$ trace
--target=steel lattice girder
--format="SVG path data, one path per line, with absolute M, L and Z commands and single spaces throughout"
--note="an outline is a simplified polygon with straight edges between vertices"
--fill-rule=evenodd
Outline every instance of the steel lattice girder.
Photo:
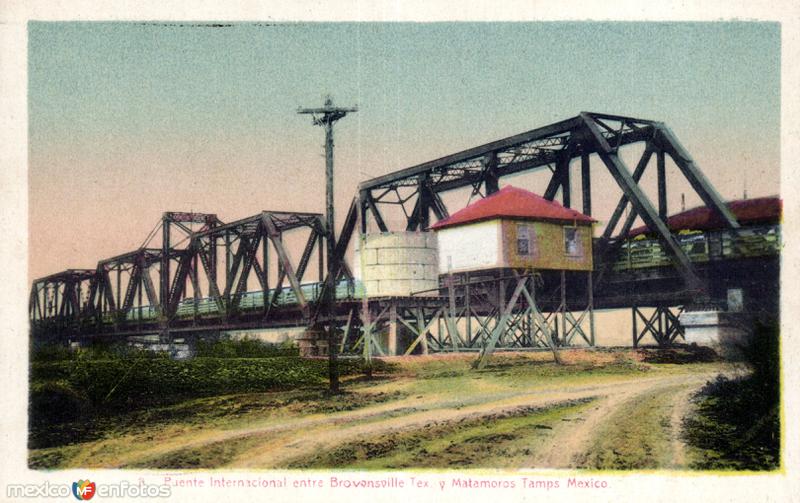
M 41 320 L 54 317 L 67 316 L 77 316 L 81 314 L 80 296 L 83 291 L 90 292 L 92 283 L 96 277 L 96 270 L 90 269 L 69 269 L 64 271 L 34 280 L 32 284 L 29 302 L 29 313 L 30 319 L 37 319 Z M 47 296 L 49 292 L 53 293 L 53 308 L 50 314 L 47 308 Z
M 220 311 L 230 315 L 236 312 L 240 298 L 246 289 L 247 279 L 251 270 L 255 270 L 257 278 L 263 289 L 267 290 L 266 270 L 257 261 L 256 254 L 260 244 L 266 251 L 266 242 L 271 243 L 278 257 L 279 271 L 278 279 L 273 297 L 279 292 L 284 280 L 288 280 L 300 306 L 304 308 L 307 303 L 301 288 L 300 282 L 309 262 L 314 246 L 319 244 L 326 234 L 321 214 L 311 213 L 265 211 L 255 215 L 193 234 L 189 252 L 181 264 L 188 264 L 192 257 L 199 257 L 206 275 L 211 295 L 217 301 Z M 309 228 L 311 232 L 297 268 L 293 264 L 281 240 L 282 233 L 305 227 Z M 224 289 L 220 289 L 215 276 L 211 254 L 218 240 L 225 240 L 227 253 L 233 253 L 231 266 L 225 268 Z M 178 287 L 185 282 L 177 281 L 175 290 L 171 293 L 170 307 L 172 315 L 184 292 Z M 266 316 L 275 301 L 268 302 L 264 299 Z M 233 243 L 231 236 L 239 243 L 236 252 L 232 251 Z M 185 276 L 188 272 L 188 265 L 184 265 L 180 272 Z
M 596 152 L 593 143 L 583 141 L 586 137 L 582 116 L 569 119 L 424 163 L 363 182 L 358 188 L 362 191 L 402 186 L 411 187 L 416 186 L 419 175 L 427 175 L 432 181 L 432 188 L 436 193 L 468 186 L 481 179 L 482 173 L 488 165 L 487 157 L 496 156 L 496 165 L 491 165 L 494 176 L 501 177 L 518 172 L 544 167 L 555 162 L 559 153 L 569 145 L 573 145 L 575 155 Z M 656 123 L 652 121 L 599 114 L 588 114 L 595 118 L 621 121 L 622 127 L 618 130 L 604 130 L 603 135 L 609 142 L 619 146 L 649 139 L 653 136 Z
M 155 288 L 149 273 L 150 266 L 157 263 L 161 264 L 164 256 L 162 249 L 148 248 L 141 248 L 110 258 L 99 261 L 90 296 L 90 311 L 85 314 L 99 316 L 106 312 L 115 312 L 120 321 L 134 305 L 137 291 L 141 297 L 143 292 L 147 295 L 150 305 L 160 308 Z M 127 271 L 129 275 L 127 284 L 124 293 L 121 288 L 119 276 L 123 271 Z M 117 290 L 113 288 L 112 281 L 109 275 L 111 271 L 117 272 Z M 177 257 L 179 252 L 171 249 L 166 256 Z
M 196 268 L 192 264 L 201 263 L 206 271 L 210 290 L 218 302 L 225 302 L 220 312 L 227 316 L 235 313 L 240 298 L 246 289 L 249 272 L 253 269 L 264 291 L 268 290 L 266 270 L 261 267 L 255 254 L 260 244 L 266 254 L 268 241 L 274 246 L 279 266 L 279 280 L 274 292 L 279 293 L 284 280 L 288 280 L 300 305 L 305 306 L 307 302 L 300 287 L 300 282 L 308 266 L 315 247 L 321 252 L 325 233 L 322 215 L 315 213 L 265 211 L 256 215 L 226 224 L 221 223 L 214 215 L 191 213 L 165 212 L 162 218 L 162 226 L 176 224 L 190 236 L 188 245 L 183 249 L 169 243 L 161 249 L 144 247 L 99 261 L 96 269 L 69 270 L 35 280 L 32 285 L 29 303 L 31 321 L 48 318 L 42 295 L 48 287 L 58 303 L 70 306 L 58 309 L 51 319 L 57 316 L 69 318 L 73 323 L 91 319 L 99 322 L 103 314 L 113 314 L 118 326 L 115 331 L 123 330 L 127 312 L 137 304 L 151 306 L 158 311 L 161 322 L 165 328 L 169 326 L 169 320 L 174 317 L 179 303 L 186 295 L 187 278 L 191 278 L 195 290 L 198 284 Z M 238 243 L 233 266 L 225 271 L 225 290 L 221 292 L 208 270 L 215 271 L 216 265 L 210 266 L 209 259 L 215 257 L 216 242 L 227 236 L 234 236 L 226 244 L 231 250 Z M 281 242 L 283 233 L 306 227 L 311 232 L 296 269 L 288 251 Z M 153 264 L 161 264 L 161 268 L 153 270 L 159 275 L 157 282 L 167 281 L 169 286 L 167 297 L 157 295 L 150 268 Z M 87 282 L 89 299 L 84 310 L 80 308 L 79 299 L 81 284 Z M 164 263 L 173 260 L 178 261 L 174 276 L 169 276 L 169 268 L 164 268 Z M 195 233 L 180 222 L 203 223 L 203 227 Z M 116 273 L 112 279 L 110 272 Z
M 692 265 L 666 225 L 666 179 L 660 176 L 658 210 L 637 184 L 653 153 L 658 153 L 659 175 L 663 174 L 663 154 L 668 154 L 707 206 L 719 214 L 729 228 L 738 229 L 738 223 L 723 201 L 670 130 L 662 122 L 605 114 L 583 112 L 576 117 L 473 148 L 360 183 L 361 233 L 366 232 L 366 217 L 371 213 L 382 232 L 388 230 L 379 210 L 379 204 L 400 204 L 406 215 L 406 230 L 425 229 L 430 209 L 440 221 L 449 213 L 438 195 L 445 191 L 472 186 L 473 194 L 480 193 L 480 184 L 485 185 L 487 194 L 497 191 L 499 178 L 524 171 L 549 169 L 552 173 L 544 198 L 552 200 L 560 188 L 565 206 L 570 206 L 569 162 L 574 158 L 580 158 L 585 209 L 591 213 L 591 191 L 589 154 L 597 154 L 622 191 L 623 195 L 603 234 L 599 248 L 606 249 L 624 209 L 630 203 L 632 210 L 623 226 L 623 232 L 627 232 L 638 215 L 654 232 L 671 257 L 688 288 L 698 291 L 700 283 Z M 646 141 L 645 152 L 632 176 L 618 155 L 622 146 Z M 405 203 L 416 196 L 412 212 L 406 211 Z M 400 196 L 399 189 L 413 192 L 406 196 Z

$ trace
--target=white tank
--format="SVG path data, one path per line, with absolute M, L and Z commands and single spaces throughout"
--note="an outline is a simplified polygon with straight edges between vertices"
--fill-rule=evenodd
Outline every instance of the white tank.
M 423 295 L 436 295 L 438 287 L 438 264 L 436 234 L 430 232 L 389 232 L 362 235 L 360 246 L 355 250 L 354 263 L 354 275 L 362 281 L 368 297 L 406 296 L 419 292 Z

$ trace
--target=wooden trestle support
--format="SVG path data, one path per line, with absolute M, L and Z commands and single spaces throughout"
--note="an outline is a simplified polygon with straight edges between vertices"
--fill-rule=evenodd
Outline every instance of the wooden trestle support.
M 359 354 L 368 360 L 375 356 L 426 354 L 434 352 L 477 352 L 479 356 L 477 366 L 481 369 L 495 350 L 529 350 L 571 346 L 579 341 L 589 346 L 595 345 L 593 302 L 591 295 L 591 273 L 585 273 L 589 285 L 579 311 L 567 303 L 566 283 L 563 279 L 554 291 L 544 292 L 541 277 L 537 272 L 521 270 L 504 270 L 489 278 L 464 275 L 446 277 L 444 286 L 438 291 L 407 297 L 389 297 L 368 299 L 352 305 L 342 323 L 339 349 L 342 353 Z
M 637 348 L 641 342 L 646 336 L 650 335 L 659 346 L 664 347 L 672 345 L 678 338 L 685 339 L 684 329 L 679 321 L 679 317 L 683 310 L 683 306 L 674 307 L 663 305 L 655 306 L 649 315 L 639 306 L 634 305 L 631 309 L 632 315 L 632 337 L 633 347 Z

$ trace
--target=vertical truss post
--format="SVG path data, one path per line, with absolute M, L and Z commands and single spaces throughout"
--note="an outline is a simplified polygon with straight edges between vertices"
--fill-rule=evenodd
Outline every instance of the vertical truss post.
M 397 354 L 398 323 L 397 318 L 397 307 L 396 303 L 392 302 L 389 312 L 389 318 L 388 349 L 388 356 L 396 356 Z
M 162 249 L 160 279 L 160 294 L 159 298 L 162 311 L 165 314 L 169 312 L 170 274 L 170 234 L 171 220 L 168 214 L 164 213 L 162 217 Z
M 454 351 L 458 351 L 459 347 L 459 336 L 457 328 L 457 316 L 454 286 L 454 280 L 452 274 L 449 274 L 447 278 L 448 288 L 448 303 L 449 310 L 445 321 L 447 326 L 447 330 L 450 336 L 452 348 Z
M 193 297 L 197 302 L 201 298 L 198 274 L 198 258 L 196 253 L 192 253 L 188 258 L 190 266 L 189 273 L 189 279 L 192 285 L 193 293 Z
M 215 289 L 217 278 L 217 238 L 214 234 L 209 237 L 208 262 L 208 269 L 206 273 L 209 279 L 208 292 L 208 296 L 211 297 L 215 294 L 214 288 Z M 202 249 L 200 249 L 199 253 L 202 253 Z
M 566 292 L 566 274 L 564 270 L 561 270 L 560 275 L 560 307 L 559 309 L 561 317 L 561 328 L 562 340 L 559 342 L 563 345 L 567 345 L 568 343 L 567 315 Z
M 498 294 L 496 327 L 504 325 L 503 312 L 506 300 L 507 294 L 507 287 L 505 279 L 498 279 Z M 502 328 L 504 329 L 499 332 L 498 340 L 502 343 L 505 327 Z
M 269 287 L 269 240 L 266 235 L 262 239 L 262 274 L 262 291 L 263 315 L 267 314 L 268 307 Z
M 225 275 L 226 283 L 230 273 L 232 265 L 233 256 L 232 247 L 232 242 L 230 236 L 230 232 L 227 230 L 224 234 L 225 248 Z
M 430 216 L 431 200 L 428 185 L 429 181 L 427 176 L 419 176 L 417 184 L 417 206 L 416 204 L 417 214 L 416 219 L 419 230 L 424 231 L 429 227 L 430 221 Z
M 571 181 L 570 164 L 571 158 L 569 153 L 564 154 L 559 161 L 563 163 L 563 172 L 561 181 L 562 201 L 563 206 L 567 208 L 571 208 Z
M 367 232 L 367 208 L 368 204 L 367 199 L 368 192 L 365 190 L 363 190 L 358 192 L 357 199 L 358 209 L 359 223 L 359 230 L 361 235 L 365 235 Z
M 591 216 L 592 212 L 591 187 L 590 156 L 586 151 L 581 154 L 581 175 L 582 197 L 582 209 L 584 214 Z
M 199 259 L 196 250 L 192 257 L 192 267 L 193 289 L 194 298 L 193 307 L 193 322 L 196 324 L 199 318 L 199 304 L 202 294 L 199 284 L 198 269 L 199 271 Z M 177 311 L 177 303 L 175 309 Z
M 324 242 L 324 233 L 319 231 L 317 235 L 318 265 L 318 278 L 319 282 L 325 281 L 324 280 L 325 273 L 324 262 L 325 247 Z
M 632 340 L 634 348 L 638 348 L 639 338 L 639 334 L 637 324 L 637 306 L 634 304 L 631 309 L 632 317 Z
M 535 336 L 533 324 L 534 323 L 533 306 L 526 311 L 525 326 L 525 340 L 524 344 L 532 347 L 536 345 L 535 342 Z
M 483 175 L 486 194 L 487 196 L 496 192 L 499 190 L 499 177 L 497 171 L 498 161 L 496 152 L 489 152 L 482 158 L 483 170 Z
M 137 284 L 136 289 L 138 294 L 137 298 L 138 302 L 138 317 L 140 328 L 143 320 L 142 318 L 143 292 L 143 287 L 142 289 L 144 269 L 141 258 L 139 258 L 139 264 L 137 268 Z
M 421 175 L 417 177 L 417 200 L 414 204 L 414 208 L 411 213 L 408 219 L 407 231 L 414 231 L 418 229 L 423 230 L 427 229 L 430 222 L 430 212 L 431 202 L 428 187 L 428 179 L 426 175 Z
M 427 355 L 429 351 L 427 337 L 427 331 L 429 328 L 426 324 L 424 318 L 424 313 L 422 307 L 418 307 L 415 311 L 416 311 L 416 317 L 417 325 L 421 339 L 420 338 L 420 342 L 422 349 L 422 354 Z
M 121 306 L 124 304 L 123 299 L 121 293 L 121 276 L 122 272 L 120 267 L 118 265 L 115 267 L 116 271 L 116 297 L 113 297 L 113 293 L 111 289 L 110 279 L 111 278 L 107 276 L 106 278 L 108 282 L 106 292 L 111 295 L 114 301 L 110 302 L 107 301 L 107 307 L 113 311 L 117 309 L 113 306 Z M 129 277 L 129 282 L 131 279 Z
M 368 373 L 371 373 L 372 363 L 372 339 L 373 327 L 371 317 L 369 302 L 365 295 L 362 299 L 361 321 L 362 327 L 362 337 L 363 347 L 362 356 L 365 362 L 365 366 Z
M 559 354 L 556 342 L 548 326 L 548 323 L 539 309 L 535 300 L 536 296 L 536 285 L 535 274 L 532 270 L 531 279 L 531 290 L 529 293 L 527 288 L 523 288 L 522 292 L 529 304 L 533 317 L 533 321 L 538 327 L 534 329 L 534 334 L 538 334 L 540 330 L 543 334 L 545 343 L 552 351 L 555 362 L 560 365 L 564 363 Z
M 587 294 L 588 298 L 587 300 L 589 312 L 590 346 L 594 348 L 596 343 L 595 336 L 594 306 L 593 291 L 593 275 L 590 270 L 587 274 Z
M 665 165 L 665 154 L 663 150 L 659 149 L 657 153 L 657 178 L 659 215 L 661 219 L 666 221 L 668 215 L 667 194 L 666 172 Z
M 472 316 L 470 302 L 470 298 L 471 294 L 469 272 L 465 273 L 464 297 L 465 309 L 466 341 L 469 347 L 471 346 L 473 341 L 472 338 Z

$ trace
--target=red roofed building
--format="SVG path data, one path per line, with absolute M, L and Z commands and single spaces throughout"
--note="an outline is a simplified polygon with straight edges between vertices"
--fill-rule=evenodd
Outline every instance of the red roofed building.
M 563 206 L 557 202 L 548 200 L 532 192 L 511 186 L 507 186 L 495 193 L 474 203 L 431 226 L 430 229 L 435 230 L 496 218 L 525 219 L 535 219 L 539 221 L 570 222 L 589 224 L 595 220 L 577 211 Z
M 525 268 L 563 270 L 592 270 L 592 218 L 555 202 L 523 189 L 508 186 L 466 207 L 430 227 L 437 233 L 440 273 L 499 268 Z
M 777 197 L 763 197 L 761 198 L 747 199 L 732 201 L 727 204 L 729 208 L 741 225 L 774 224 L 780 222 L 782 211 L 782 201 Z M 722 229 L 726 226 L 718 214 L 709 207 L 701 206 L 668 217 L 667 222 L 669 228 L 674 232 L 682 230 L 713 230 Z M 634 237 L 638 235 L 648 233 L 649 229 L 645 225 L 631 230 L 628 237 Z

